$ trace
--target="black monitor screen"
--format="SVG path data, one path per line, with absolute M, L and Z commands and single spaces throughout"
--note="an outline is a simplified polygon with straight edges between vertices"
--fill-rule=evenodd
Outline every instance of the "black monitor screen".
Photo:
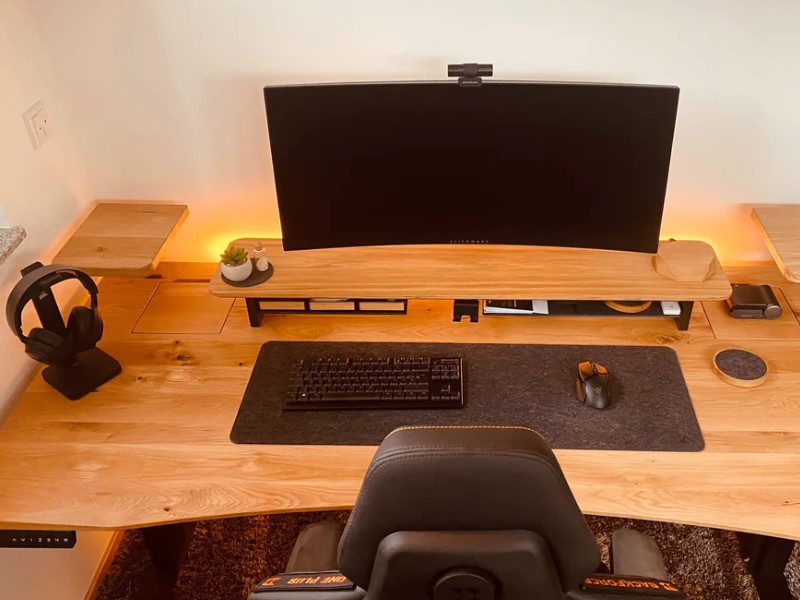
M 477 87 L 461 87 L 455 82 L 424 82 L 278 86 L 265 88 L 268 127 L 285 250 L 388 244 L 523 244 L 656 252 L 666 189 L 679 92 L 677 87 L 628 85 L 491 81 Z

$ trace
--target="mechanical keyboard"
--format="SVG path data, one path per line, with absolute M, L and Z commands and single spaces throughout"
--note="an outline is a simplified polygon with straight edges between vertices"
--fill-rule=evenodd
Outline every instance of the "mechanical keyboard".
M 282 410 L 380 409 L 461 408 L 464 403 L 462 358 L 406 357 L 359 358 L 328 358 L 312 357 L 296 360 L 290 379 Z

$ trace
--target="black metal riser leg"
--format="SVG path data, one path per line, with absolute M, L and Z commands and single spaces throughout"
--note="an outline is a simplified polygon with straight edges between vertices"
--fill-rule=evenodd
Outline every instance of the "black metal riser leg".
M 473 323 L 478 322 L 479 318 L 480 300 L 464 299 L 455 299 L 453 307 L 453 322 L 461 322 L 462 318 L 465 316 L 469 317 L 469 321 Z
M 691 319 L 694 303 L 693 301 L 679 301 L 681 312 L 680 316 L 676 317 L 676 320 L 679 330 L 684 331 L 688 330 Z
M 257 298 L 245 298 L 250 327 L 260 327 L 262 314 L 260 309 L 259 302 Z

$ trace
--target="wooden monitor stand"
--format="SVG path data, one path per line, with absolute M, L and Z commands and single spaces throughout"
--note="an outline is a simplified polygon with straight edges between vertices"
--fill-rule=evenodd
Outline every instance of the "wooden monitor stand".
M 694 300 L 725 300 L 731 293 L 730 285 L 710 245 L 692 241 L 687 250 L 680 253 L 681 264 L 691 263 L 693 256 L 708 275 L 703 281 L 688 281 L 667 277 L 656 271 L 652 254 L 587 249 L 491 245 L 421 245 L 322 249 L 284 252 L 280 239 L 263 240 L 266 256 L 274 267 L 274 274 L 267 282 L 249 287 L 233 287 L 223 281 L 218 267 L 210 281 L 210 292 L 218 296 L 246 298 L 252 326 L 258 326 L 261 318 L 260 300 L 269 299 L 294 300 L 311 298 L 402 299 L 421 298 L 455 300 L 454 318 L 458 320 L 465 315 L 476 321 L 480 299 L 538 299 L 588 301 L 677 301 L 683 308 L 678 327 L 687 329 Z M 252 250 L 259 239 L 235 239 L 230 245 Z M 672 249 L 683 242 L 668 241 L 661 244 Z

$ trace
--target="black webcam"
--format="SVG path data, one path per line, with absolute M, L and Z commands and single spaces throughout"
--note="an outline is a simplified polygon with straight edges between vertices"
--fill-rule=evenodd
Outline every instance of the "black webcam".
M 465 64 L 448 64 L 448 77 L 458 77 L 459 86 L 464 87 L 479 87 L 482 83 L 482 77 L 489 77 L 493 75 L 493 64 L 463 63 Z

